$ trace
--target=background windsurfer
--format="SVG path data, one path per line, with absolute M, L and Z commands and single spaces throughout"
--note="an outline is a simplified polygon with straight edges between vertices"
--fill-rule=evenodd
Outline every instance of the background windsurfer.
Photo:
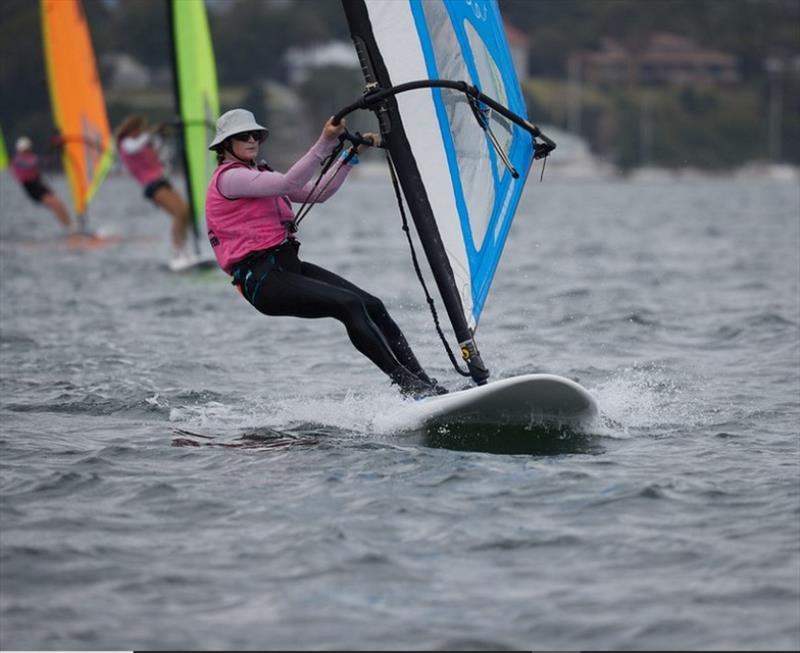
M 120 158 L 128 171 L 143 187 L 145 197 L 169 214 L 172 220 L 171 231 L 171 238 L 173 249 L 173 257 L 169 265 L 172 270 L 180 270 L 196 258 L 187 250 L 187 229 L 189 213 L 188 205 L 167 179 L 157 150 L 153 143 L 153 136 L 157 130 L 148 126 L 144 116 L 134 114 L 125 118 L 116 129 L 115 137 Z
M 329 167 L 321 179 L 311 181 L 321 162 L 331 155 L 345 129 L 344 122 L 335 125 L 332 119 L 327 121 L 317 142 L 284 174 L 255 163 L 260 143 L 267 138 L 268 130 L 258 124 L 250 110 L 234 109 L 223 114 L 217 121 L 215 137 L 208 148 L 217 151 L 218 165 L 209 185 L 206 200 L 206 217 L 209 239 L 220 267 L 231 275 L 247 301 L 265 315 L 311 318 L 333 317 L 343 323 L 354 346 L 392 379 L 404 394 L 417 397 L 448 392 L 424 372 L 398 326 L 390 316 L 381 300 L 335 274 L 298 257 L 299 242 L 294 235 L 295 214 L 290 202 L 311 203 L 323 202 L 337 191 L 356 162 L 358 157 L 348 158 L 349 152 L 343 152 L 343 160 Z M 380 144 L 380 136 L 366 133 L 364 138 Z M 365 145 L 357 145 L 354 155 Z
M 31 140 L 26 136 L 21 136 L 15 142 L 15 154 L 11 162 L 11 166 L 13 174 L 23 187 L 27 194 L 33 201 L 44 205 L 52 212 L 60 224 L 71 234 L 74 230 L 73 222 L 64 203 L 42 179 L 38 157 L 33 150 Z

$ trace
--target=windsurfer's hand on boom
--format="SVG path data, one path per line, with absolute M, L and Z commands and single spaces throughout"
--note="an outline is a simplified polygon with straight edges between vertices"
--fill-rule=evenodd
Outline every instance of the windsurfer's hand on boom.
M 361 135 L 365 139 L 371 141 L 373 147 L 379 147 L 381 144 L 381 135 L 374 133 L 366 133 Z M 359 153 L 366 147 L 369 146 L 365 144 L 359 144 L 356 148 L 356 152 Z
M 336 139 L 345 131 L 346 123 L 344 119 L 337 124 L 333 124 L 333 116 L 325 123 L 323 130 L 323 137 L 330 139 Z

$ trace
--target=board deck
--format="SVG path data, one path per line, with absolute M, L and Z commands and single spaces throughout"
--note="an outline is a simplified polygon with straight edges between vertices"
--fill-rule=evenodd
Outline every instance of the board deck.
M 66 247 L 72 250 L 93 250 L 121 244 L 126 240 L 124 236 L 120 235 L 107 235 L 85 234 L 71 234 L 66 239 Z
M 596 402 L 586 389 L 568 378 L 550 374 L 528 374 L 490 382 L 485 385 L 406 403 L 398 410 L 378 418 L 375 426 L 383 430 L 410 430 L 459 424 L 504 425 L 524 427 L 539 423 L 554 423 L 574 425 L 589 421 L 599 413 Z
M 35 240 L 21 240 L 11 243 L 16 247 L 25 250 L 36 251 L 53 250 L 88 251 L 123 245 L 139 243 L 151 243 L 158 242 L 158 238 L 151 236 L 129 236 L 117 234 L 72 234 L 64 236 L 60 236 Z
M 169 264 L 165 264 L 165 267 L 170 271 L 177 274 L 188 273 L 196 271 L 214 269 L 218 268 L 218 264 L 215 258 L 209 257 L 198 256 L 196 257 L 177 268 Z

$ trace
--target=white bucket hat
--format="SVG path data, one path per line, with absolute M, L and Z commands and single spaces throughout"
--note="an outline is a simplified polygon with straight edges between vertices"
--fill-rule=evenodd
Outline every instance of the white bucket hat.
M 238 108 L 227 111 L 219 117 L 216 123 L 216 136 L 210 144 L 208 149 L 212 150 L 223 142 L 227 138 L 236 134 L 251 131 L 260 131 L 264 133 L 258 141 L 263 142 L 269 134 L 268 129 L 258 124 L 255 120 L 253 113 L 244 109 Z
M 15 148 L 17 152 L 20 152 L 32 149 L 32 143 L 30 139 L 26 136 L 22 136 L 16 139 Z

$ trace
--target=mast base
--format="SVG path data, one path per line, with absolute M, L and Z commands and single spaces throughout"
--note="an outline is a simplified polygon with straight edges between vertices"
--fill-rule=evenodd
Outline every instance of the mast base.
M 459 344 L 462 356 L 466 363 L 470 373 L 470 375 L 477 385 L 485 385 L 490 377 L 490 373 L 483 362 L 481 356 L 474 338 L 459 342 Z

